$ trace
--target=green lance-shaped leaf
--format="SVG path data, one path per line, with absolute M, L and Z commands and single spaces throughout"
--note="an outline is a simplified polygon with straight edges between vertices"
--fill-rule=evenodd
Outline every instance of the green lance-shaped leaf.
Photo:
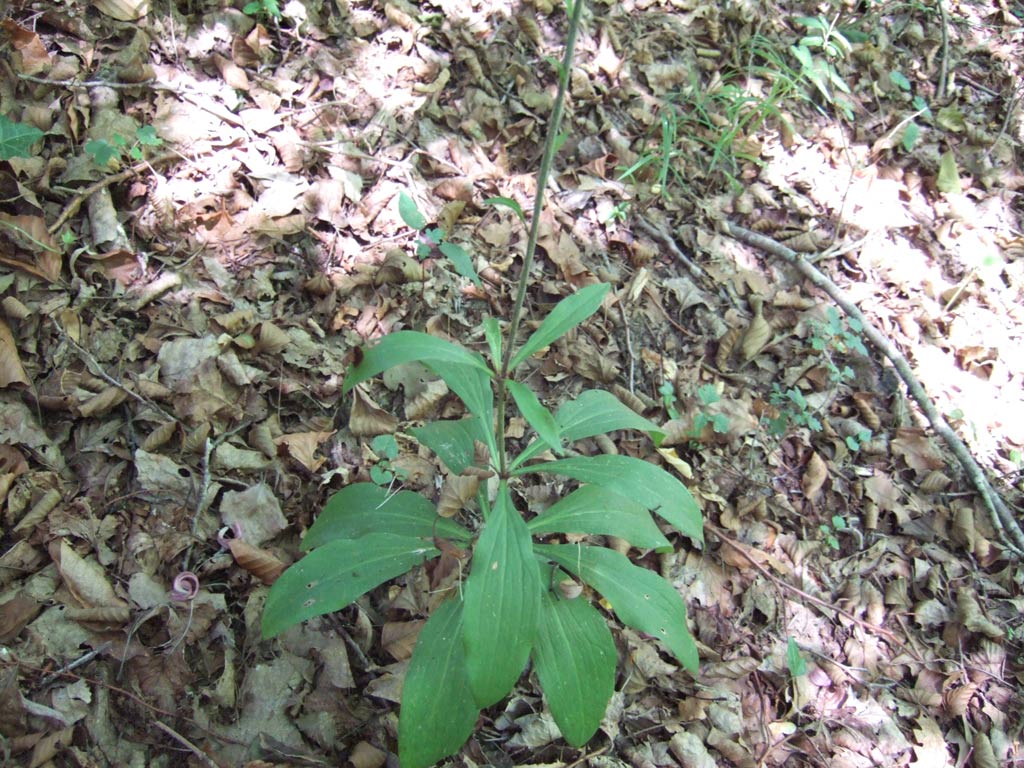
M 618 430 L 631 429 L 647 432 L 657 444 L 665 436 L 657 425 L 628 408 L 613 394 L 604 390 L 587 390 L 575 399 L 564 403 L 555 416 L 561 439 L 570 442 Z M 513 469 L 541 452 L 544 448 L 543 443 L 532 443 L 512 463 Z
M 584 485 L 568 495 L 528 522 L 528 527 L 532 534 L 553 533 L 567 533 L 617 536 L 640 548 L 652 548 L 671 552 L 671 545 L 658 528 L 647 509 L 641 504 L 595 485 Z
M 703 542 L 702 518 L 700 510 L 688 489 L 677 479 L 654 464 L 635 458 L 618 455 L 599 455 L 597 456 L 572 458 L 517 468 L 513 474 L 519 475 L 531 472 L 547 472 L 565 476 L 596 485 L 642 504 L 696 542 Z
M 409 570 L 420 563 L 440 554 L 435 548 L 418 538 L 382 533 L 375 533 L 353 540 L 334 540 L 316 549 L 286 570 L 272 586 L 264 610 L 262 625 L 263 638 L 270 638 L 290 627 L 312 617 L 340 610 L 374 587 Z
M 441 252 L 452 262 L 458 274 L 470 280 L 479 287 L 482 287 L 482 282 L 473 265 L 472 259 L 469 253 L 462 247 L 454 243 L 447 241 L 443 241 L 438 247 Z
M 547 558 L 577 576 L 604 596 L 622 622 L 663 642 L 686 668 L 696 675 L 699 661 L 697 648 L 686 624 L 686 607 L 681 597 L 672 586 L 655 572 L 636 566 L 620 553 L 605 548 L 576 545 L 536 545 L 537 556 Z
M 526 223 L 526 217 L 519 203 L 513 199 L 501 196 L 495 196 L 487 199 L 483 201 L 485 205 L 503 206 L 512 210 L 524 225 Z
M 494 704 L 510 692 L 526 665 L 535 637 L 543 587 L 534 555 L 529 530 L 513 505 L 507 485 L 503 481 L 499 486 L 497 499 L 474 550 L 471 570 L 464 587 L 465 605 L 464 609 L 466 658 L 470 687 L 479 706 L 484 707 Z
M 415 202 L 406 192 L 402 191 L 399 195 L 399 213 L 401 218 L 410 228 L 419 231 L 425 228 L 427 224 L 427 220 L 419 210 Z
M 548 591 L 543 601 L 537 637 L 532 656 L 536 672 L 553 718 L 567 741 L 578 748 L 589 741 L 599 727 L 614 689 L 617 654 L 615 645 L 605 619 L 586 599 L 563 600 Z
M 494 398 L 489 372 L 476 366 L 459 363 L 444 364 L 428 361 L 427 366 L 443 379 L 448 386 L 463 402 L 472 414 L 478 418 L 483 425 L 491 425 L 494 421 Z M 483 428 L 480 437 L 488 448 L 492 457 L 497 454 L 497 447 L 492 429 Z
M 440 605 L 421 630 L 404 680 L 399 721 L 399 756 L 401 768 L 425 768 L 457 752 L 471 734 L 479 713 L 468 685 L 463 642 L 463 603 L 458 600 L 449 600 Z
M 459 420 L 448 420 L 433 422 L 409 430 L 419 442 L 434 452 L 452 473 L 460 474 L 473 464 L 475 451 L 474 440 L 487 441 L 479 419 L 474 417 Z
M 460 346 L 428 334 L 412 331 L 400 331 L 387 335 L 374 346 L 364 351 L 360 363 L 349 368 L 345 379 L 343 392 L 346 393 L 357 384 L 367 380 L 386 370 L 399 364 L 417 361 L 437 369 L 439 375 L 448 365 L 460 365 L 475 369 L 489 376 L 489 369 L 483 357 Z
M 511 360 L 510 371 L 532 355 L 555 341 L 573 328 L 580 324 L 597 311 L 610 288 L 608 284 L 601 283 L 584 287 L 576 293 L 565 298 L 557 304 Z
M 540 401 L 532 390 L 522 383 L 509 380 L 507 386 L 521 414 L 547 446 L 557 453 L 562 453 L 562 447 L 560 439 L 558 426 L 553 415 Z
M 303 539 L 303 549 L 310 550 L 332 541 L 346 539 L 357 539 L 372 533 L 382 533 L 429 540 L 433 535 L 459 542 L 467 542 L 471 537 L 471 533 L 454 521 L 438 518 L 434 505 L 421 495 L 407 491 L 391 492 L 373 483 L 357 483 L 347 486 L 331 496 L 320 514 Z
M 491 357 L 492 362 L 495 370 L 500 366 L 502 357 L 502 343 L 501 328 L 498 319 L 492 316 L 489 316 L 483 319 L 483 326 Z

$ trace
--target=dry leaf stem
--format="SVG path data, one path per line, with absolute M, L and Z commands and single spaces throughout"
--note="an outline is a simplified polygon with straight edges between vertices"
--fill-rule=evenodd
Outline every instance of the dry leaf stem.
M 966 445 L 952 429 L 936 408 L 913 372 L 906 358 L 863 314 L 854 302 L 830 279 L 800 255 L 772 239 L 727 221 L 727 231 L 734 238 L 785 260 L 797 268 L 803 276 L 827 294 L 848 316 L 856 319 L 862 324 L 864 336 L 890 361 L 935 432 L 944 440 L 956 457 L 983 500 L 990 514 L 991 523 L 998 534 L 1004 547 L 1018 558 L 1024 557 L 1024 532 L 1003 500 L 991 485 Z

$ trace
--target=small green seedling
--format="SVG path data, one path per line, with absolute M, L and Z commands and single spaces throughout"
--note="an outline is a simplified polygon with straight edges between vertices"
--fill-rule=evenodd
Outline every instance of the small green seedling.
M 399 194 L 399 214 L 406 225 L 420 233 L 421 238 L 416 247 L 416 256 L 422 260 L 438 251 L 452 263 L 457 273 L 470 280 L 479 287 L 483 287 L 481 281 L 473 265 L 472 257 L 464 248 L 448 240 L 450 234 L 436 226 L 429 226 L 426 218 L 421 212 L 413 199 L 404 191 Z M 502 201 L 515 202 L 502 197 Z
M 827 546 L 837 552 L 840 548 L 839 540 L 837 534 L 843 532 L 851 530 L 845 519 L 839 515 L 833 515 L 831 518 L 831 525 L 827 524 L 820 524 L 819 529 L 823 536 Z
M 258 18 L 272 19 L 275 21 L 280 21 L 282 17 L 282 12 L 279 6 L 278 0 L 253 0 L 245 5 L 242 10 L 247 15 Z
M 680 412 L 675 406 L 677 399 L 673 383 L 666 379 L 660 386 L 658 391 L 661 396 L 662 402 L 670 419 L 676 419 L 680 418 Z
M 792 677 L 798 677 L 807 674 L 808 669 L 806 661 L 801 654 L 800 649 L 794 638 L 790 636 L 787 641 L 787 665 Z
M 372 482 L 379 486 L 390 487 L 396 479 L 404 480 L 406 476 L 406 471 L 391 464 L 399 456 L 399 447 L 394 436 L 390 434 L 377 435 L 371 442 L 371 449 L 378 458 L 378 462 L 370 468 L 370 475 Z
M 824 363 L 829 372 L 830 378 L 835 384 L 854 379 L 854 372 L 848 364 L 840 368 L 835 358 L 836 355 L 847 355 L 853 352 L 865 357 L 869 354 L 861 336 L 863 328 L 859 320 L 851 317 L 844 322 L 835 307 L 829 306 L 826 311 L 826 323 L 814 323 L 810 341 L 812 348 L 822 354 Z
M 775 436 L 783 435 L 790 425 L 805 427 L 815 432 L 822 430 L 821 421 L 815 416 L 801 391 L 794 386 L 784 391 L 775 383 L 770 399 L 771 404 L 779 409 L 779 416 L 768 419 L 769 433 Z
M 715 433 L 724 434 L 728 432 L 730 424 L 728 417 L 720 413 L 708 415 L 703 409 L 694 419 L 693 429 L 696 436 L 700 435 L 706 426 L 710 425 Z M 697 399 L 704 408 L 719 402 L 721 398 L 716 388 L 711 384 L 705 384 L 697 389 Z
M 105 140 L 91 140 L 84 145 L 85 152 L 91 156 L 96 164 L 102 167 L 109 165 L 113 161 L 118 161 L 126 156 L 135 161 L 143 160 L 145 147 L 160 147 L 164 141 L 157 135 L 154 126 L 142 126 L 137 129 L 134 143 L 129 144 L 129 140 L 118 134 L 114 135 L 109 142 Z

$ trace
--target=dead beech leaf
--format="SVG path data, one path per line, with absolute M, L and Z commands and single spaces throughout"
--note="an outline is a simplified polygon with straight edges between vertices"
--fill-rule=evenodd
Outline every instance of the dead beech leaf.
M 225 83 L 230 87 L 237 90 L 245 91 L 249 91 L 249 80 L 247 75 L 244 70 L 233 61 L 225 57 L 218 54 L 214 54 L 213 60 Z
M 30 383 L 26 373 L 21 363 L 19 353 L 12 333 L 5 320 L 0 319 L 0 388 L 5 388 L 13 384 L 22 384 L 28 386 Z
M 237 564 L 267 585 L 272 585 L 286 568 L 286 564 L 266 550 L 256 547 L 242 539 L 229 539 L 227 543 L 229 549 Z
M 828 470 L 824 461 L 817 452 L 813 452 L 805 468 L 804 474 L 801 482 L 801 486 L 804 494 L 807 498 L 813 500 L 819 493 L 824 483 L 828 476 Z
M 148 14 L 150 7 L 149 0 L 93 0 L 93 5 L 101 12 L 119 21 L 128 22 L 135 21 Z
M 76 600 L 84 607 L 126 607 L 127 603 L 118 596 L 107 579 L 102 567 L 79 556 L 64 538 L 50 543 L 49 552 L 66 586 Z
M 957 594 L 957 611 L 958 617 L 964 628 L 971 632 L 979 633 L 993 639 L 1001 639 L 1006 635 L 999 627 L 984 616 L 975 595 L 967 589 L 960 589 Z
M 443 379 L 427 382 L 422 392 L 407 402 L 405 410 L 406 418 L 413 421 L 422 420 L 427 418 L 435 413 L 438 405 L 448 393 L 448 388 Z
M 0 254 L 0 262 L 53 282 L 59 281 L 62 265 L 61 250 L 47 229 L 46 222 L 42 217 L 25 215 L 12 215 L 0 212 L 0 236 L 10 241 L 17 251 L 34 255 L 34 262 L 27 258 L 14 258 Z
M 771 326 L 765 319 L 763 315 L 763 299 L 757 296 L 752 296 L 749 302 L 754 313 L 740 344 L 740 351 L 744 362 L 748 362 L 758 355 L 770 341 L 772 332 Z
M 2 23 L 2 28 L 7 35 L 15 53 L 13 60 L 15 67 L 21 74 L 30 75 L 37 75 L 49 69 L 51 64 L 50 56 L 45 45 L 36 32 L 18 24 L 11 19 L 5 19 Z
M 318 447 L 335 434 L 335 430 L 329 431 L 315 431 L 282 435 L 274 440 L 279 450 L 284 449 L 288 456 L 298 462 L 310 472 L 316 472 L 325 462 L 325 457 L 316 457 L 315 453 Z
M 473 475 L 463 475 L 459 476 L 451 476 L 446 479 L 442 487 L 437 506 L 437 514 L 444 518 L 451 518 L 461 510 L 470 500 L 474 498 L 479 488 L 480 478 Z
M 398 418 L 380 408 L 378 404 L 366 394 L 362 388 L 357 386 L 353 391 L 353 403 L 350 414 L 349 428 L 353 435 L 360 437 L 370 437 L 383 434 L 393 433 L 398 427 Z
M 396 661 L 405 661 L 411 657 L 420 631 L 425 622 L 421 620 L 400 622 L 386 622 L 382 628 L 381 639 L 381 644 L 385 651 L 391 655 Z

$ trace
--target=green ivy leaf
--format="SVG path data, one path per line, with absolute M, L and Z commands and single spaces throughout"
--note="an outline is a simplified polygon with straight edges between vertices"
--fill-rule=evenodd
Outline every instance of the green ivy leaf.
M 472 259 L 469 253 L 460 246 L 454 243 L 445 241 L 439 245 L 439 249 L 453 264 L 458 274 L 470 280 L 478 287 L 482 287 L 482 282 L 473 265 Z
M 120 152 L 110 143 L 104 140 L 91 140 L 84 145 L 85 152 L 91 156 L 96 164 L 102 166 L 108 165 L 110 161 L 119 156 Z
M 530 424 L 544 443 L 556 453 L 561 454 L 563 450 L 559 434 L 559 429 L 554 417 L 551 413 L 540 401 L 532 390 L 524 384 L 514 381 L 507 381 L 507 387 L 524 419 Z
M 548 591 L 543 601 L 538 633 L 532 656 L 537 675 L 554 720 L 568 743 L 578 748 L 589 741 L 599 727 L 614 690 L 617 651 L 606 622 L 597 610 L 584 599 L 560 600 Z
M 595 485 L 583 485 L 529 521 L 527 525 L 532 534 L 557 533 L 587 534 L 617 536 L 640 548 L 652 548 L 664 551 L 671 551 L 671 545 L 661 532 L 644 506 L 636 502 Z
M 423 230 L 427 225 L 427 220 L 419 210 L 415 202 L 406 192 L 402 191 L 399 195 L 399 212 L 400 216 L 406 225 L 417 231 Z
M 902 90 L 908 92 L 911 90 L 911 83 L 902 72 L 896 70 L 890 71 L 890 79 L 892 83 Z
M 697 674 L 700 654 L 686 624 L 686 606 L 677 591 L 664 579 L 654 572 L 634 565 L 622 554 L 605 548 L 576 545 L 538 545 L 534 548 L 539 556 L 547 558 L 577 576 L 604 596 L 622 622 L 663 642 L 690 672 Z
M 703 527 L 701 511 L 687 488 L 673 476 L 654 464 L 635 458 L 618 455 L 597 455 L 588 457 L 571 458 L 519 468 L 513 474 L 519 475 L 528 472 L 547 472 L 565 476 L 601 487 L 642 504 L 696 542 L 703 543 Z
M 273 637 L 291 626 L 313 617 L 340 610 L 374 587 L 409 570 L 419 564 L 440 554 L 435 548 L 418 538 L 382 533 L 374 533 L 355 540 L 336 540 L 319 547 L 288 568 L 271 587 L 262 617 L 262 633 L 264 640 Z
M 303 548 L 308 550 L 320 547 L 332 541 L 358 539 L 371 533 L 381 533 L 429 540 L 435 535 L 455 541 L 466 542 L 471 538 L 471 533 L 454 521 L 438 518 L 433 504 L 422 495 L 408 491 L 388 493 L 387 489 L 366 482 L 351 484 L 332 495 L 303 539 Z
M 162 145 L 163 141 L 157 134 L 154 126 L 146 125 L 138 128 L 136 132 L 136 137 L 139 143 L 143 145 L 156 147 Z
M 584 287 L 576 293 L 565 298 L 556 305 L 511 361 L 510 369 L 514 369 L 529 357 L 555 341 L 573 328 L 580 324 L 597 311 L 610 288 L 605 282 Z
M 421 630 L 403 684 L 399 724 L 399 755 L 401 768 L 425 768 L 458 751 L 472 733 L 479 713 L 469 689 L 463 642 L 463 603 L 458 600 L 448 600 L 439 606 Z
M 0 115 L 0 159 L 9 160 L 15 158 L 29 158 L 33 156 L 31 148 L 34 143 L 43 137 L 43 132 L 36 127 L 12 121 L 4 115 Z
M 513 505 L 507 484 L 503 481 L 499 486 L 497 499 L 474 550 L 471 570 L 464 587 L 464 635 L 469 683 L 478 706 L 487 707 L 502 699 L 513 687 L 526 666 L 536 634 L 543 588 L 534 556 L 531 538 L 525 523 Z

